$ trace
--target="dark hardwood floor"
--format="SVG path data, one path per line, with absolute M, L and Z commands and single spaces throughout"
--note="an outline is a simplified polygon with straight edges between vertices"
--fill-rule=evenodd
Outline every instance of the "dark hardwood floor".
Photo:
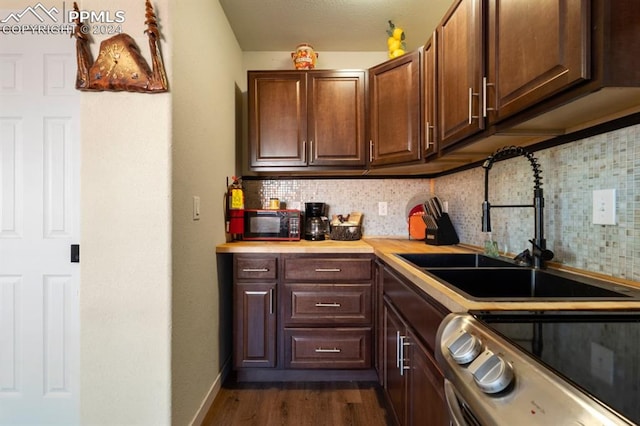
M 391 413 L 388 409 L 379 384 L 371 382 L 288 382 L 240 383 L 231 378 L 224 383 L 202 425 L 205 426 L 249 425 L 262 426 L 286 425 L 297 426 L 386 426 L 395 424 Z

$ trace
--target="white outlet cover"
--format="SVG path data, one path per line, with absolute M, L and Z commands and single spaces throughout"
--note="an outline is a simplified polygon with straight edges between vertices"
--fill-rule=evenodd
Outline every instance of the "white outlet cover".
M 289 204 L 287 204 L 287 208 L 290 209 L 297 210 L 301 210 L 302 206 L 302 203 L 299 201 L 293 201 Z
M 603 190 L 593 190 L 593 196 L 592 213 L 593 215 L 592 224 L 608 225 L 616 225 L 616 189 L 605 189 Z

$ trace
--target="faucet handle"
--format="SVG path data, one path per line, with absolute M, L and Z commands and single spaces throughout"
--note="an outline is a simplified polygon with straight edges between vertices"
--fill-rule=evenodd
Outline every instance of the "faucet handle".
M 532 260 L 533 260 L 529 249 L 525 249 L 525 250 L 514 257 L 514 261 L 518 263 L 524 264 L 528 266 L 532 265 Z
M 529 240 L 533 247 L 533 257 L 539 257 L 544 260 L 548 261 L 554 258 L 554 254 L 552 251 L 545 248 L 544 249 L 539 246 L 533 239 Z

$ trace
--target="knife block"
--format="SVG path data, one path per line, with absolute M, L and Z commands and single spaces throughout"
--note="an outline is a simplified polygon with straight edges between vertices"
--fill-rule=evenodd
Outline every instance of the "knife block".
M 459 243 L 459 239 L 451 221 L 447 213 L 442 213 L 441 217 L 433 219 L 436 221 L 437 227 L 427 226 L 425 234 L 425 243 L 431 245 L 451 245 Z

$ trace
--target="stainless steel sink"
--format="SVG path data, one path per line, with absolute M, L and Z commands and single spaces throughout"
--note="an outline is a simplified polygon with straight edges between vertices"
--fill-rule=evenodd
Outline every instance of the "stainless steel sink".
M 543 270 L 520 266 L 509 259 L 490 257 L 482 254 L 464 253 L 432 254 L 395 254 L 416 268 L 437 279 L 446 286 L 472 300 L 494 300 L 499 301 L 542 300 L 559 301 L 582 300 L 640 301 L 640 289 L 616 285 L 615 283 L 593 279 L 555 270 Z
M 419 253 L 417 254 L 395 254 L 399 257 L 410 263 L 417 268 L 427 268 L 442 267 L 449 268 L 472 267 L 476 268 L 485 267 L 513 267 L 517 266 L 514 262 L 504 258 L 496 258 L 487 256 L 482 254 L 466 253 L 435 253 L 431 254 Z
M 640 300 L 640 291 L 627 287 L 619 286 L 608 282 L 582 277 L 575 278 L 559 272 L 526 268 L 426 268 L 426 273 L 436 277 L 445 285 L 473 299 L 508 300 L 584 300 L 588 299 L 599 300 L 623 300 L 627 301 Z

